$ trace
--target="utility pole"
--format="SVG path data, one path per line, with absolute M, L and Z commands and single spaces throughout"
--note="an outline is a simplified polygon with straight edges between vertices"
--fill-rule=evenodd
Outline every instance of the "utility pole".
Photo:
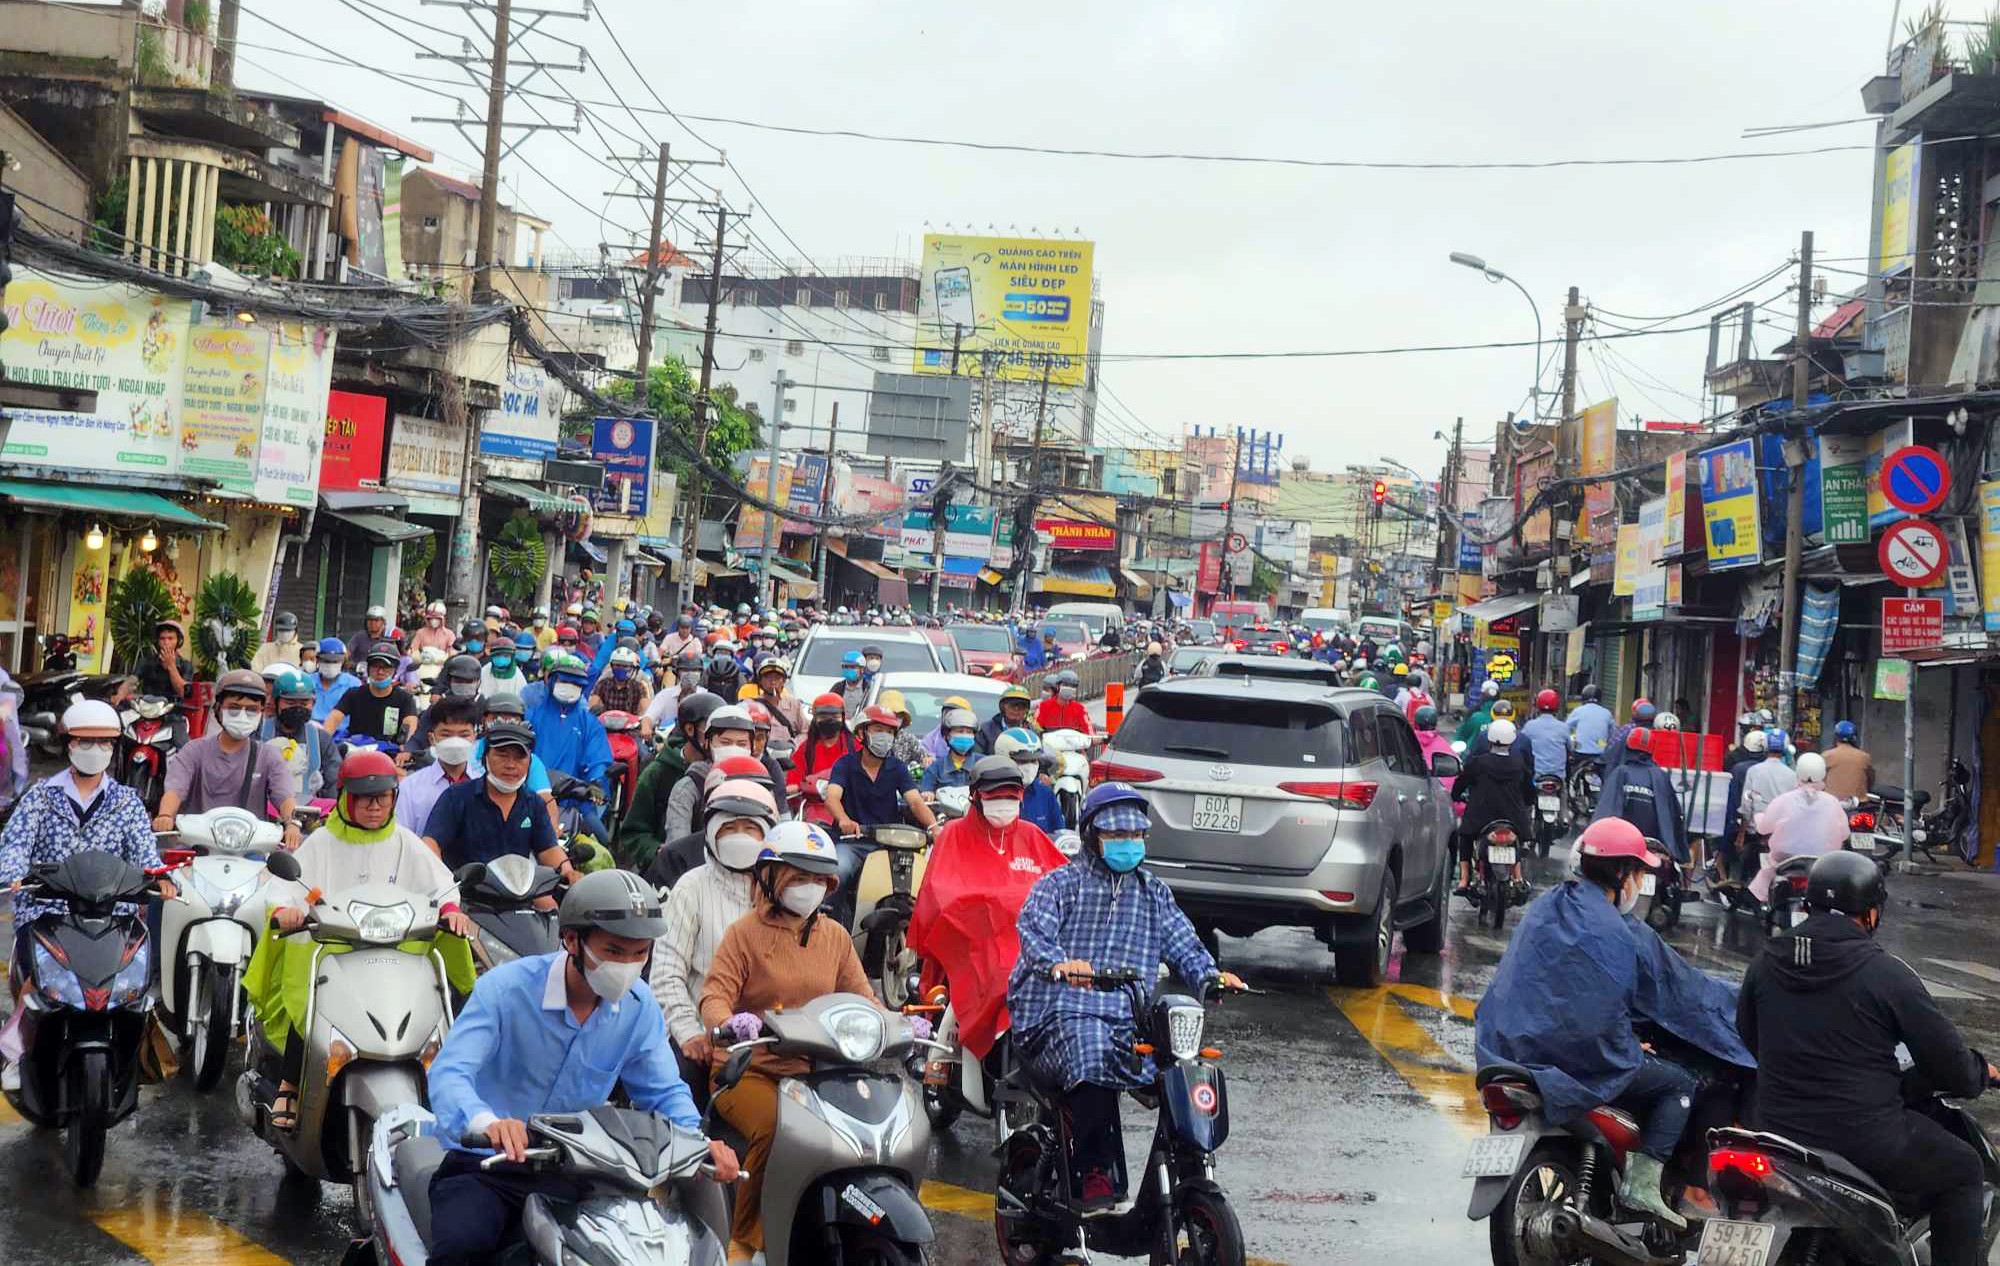
M 1039 493 L 1042 477 L 1042 452 L 1048 392 L 1053 364 L 1045 358 L 1040 386 L 1032 443 L 1028 494 L 1024 502 L 1030 509 L 1024 520 L 1029 529 L 1025 535 L 1020 530 L 1021 522 L 1017 522 L 1015 571 L 1016 579 L 1012 608 L 1017 613 L 1026 611 L 1028 578 L 1031 572 L 1036 536 L 1032 525 L 1039 506 Z
M 1580 467 L 1576 417 L 1577 359 L 1584 313 L 1578 287 L 1571 286 L 1568 291 L 1565 313 L 1564 365 L 1562 383 L 1562 418 L 1556 444 L 1556 475 L 1559 480 L 1576 475 Z M 1581 500 L 1566 491 L 1554 509 L 1551 533 L 1555 545 L 1552 571 L 1557 582 L 1566 582 L 1571 573 L 1575 543 L 1576 508 Z
M 1243 433 L 1241 428 L 1237 428 L 1231 450 L 1232 470 L 1228 498 L 1225 504 L 1225 521 L 1221 544 L 1222 561 L 1224 570 L 1223 585 L 1227 599 L 1233 601 L 1235 597 L 1234 564 L 1230 544 L 1234 537 L 1233 523 L 1238 487 L 1238 479 L 1241 470 Z
M 1782 444 L 1788 479 L 1786 531 L 1781 618 L 1780 676 L 1777 713 L 1780 727 L 1791 730 L 1795 706 L 1803 510 L 1804 429 L 1801 420 L 1809 398 L 1812 269 L 1814 244 L 1813 232 L 1802 232 L 1794 357 L 1792 367 L 1793 417 Z M 1910 785 L 1911 771 L 1906 768 L 1905 786 Z
M 649 375 L 653 345 L 658 280 L 661 269 L 661 246 L 664 228 L 665 196 L 671 161 L 671 147 L 666 141 L 658 145 L 657 164 L 642 305 L 637 367 L 637 393 L 642 406 L 650 403 Z
M 786 389 L 793 385 L 781 368 L 775 375 L 773 407 L 769 423 L 770 437 L 765 496 L 767 503 L 777 503 L 779 444 Z M 774 583 L 771 568 L 777 553 L 779 516 L 767 508 L 764 513 L 764 527 L 761 553 L 760 610 L 773 607 Z
M 826 460 L 821 482 L 818 511 L 822 519 L 827 515 L 834 476 L 835 439 L 838 429 L 839 400 L 833 401 L 825 452 Z M 828 603 L 826 584 L 828 547 L 826 530 L 822 529 L 817 538 L 815 578 L 818 587 L 821 610 L 826 610 Z
M 932 571 L 930 589 L 930 613 L 934 618 L 940 614 L 942 565 L 944 558 L 944 538 L 951 502 L 950 485 L 954 475 L 950 461 L 946 459 L 941 468 L 933 497 L 932 514 L 933 543 L 932 550 Z
M 678 604 L 684 608 L 693 602 L 694 569 L 697 564 L 699 527 L 703 499 L 704 479 L 700 464 L 706 460 L 706 443 L 711 422 L 710 390 L 714 365 L 714 347 L 717 331 L 720 285 L 730 211 L 719 203 L 715 206 L 716 222 L 709 278 L 707 312 L 700 369 L 694 459 L 690 464 L 691 491 L 684 529 L 684 557 Z M 741 218 L 747 213 L 735 213 Z

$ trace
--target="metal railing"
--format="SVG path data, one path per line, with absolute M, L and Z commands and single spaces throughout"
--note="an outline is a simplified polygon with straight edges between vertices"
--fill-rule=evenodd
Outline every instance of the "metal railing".
M 1079 662 L 1026 674 L 1021 683 L 1030 693 L 1039 697 L 1044 688 L 1044 682 L 1051 672 L 1067 670 L 1076 672 L 1079 680 L 1078 698 L 1089 699 L 1101 697 L 1107 685 L 1113 682 L 1130 682 L 1141 657 L 1135 650 L 1108 655 L 1092 657 Z

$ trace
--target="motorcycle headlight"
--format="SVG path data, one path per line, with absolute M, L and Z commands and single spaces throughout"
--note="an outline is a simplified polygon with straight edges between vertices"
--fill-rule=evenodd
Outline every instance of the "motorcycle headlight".
M 1191 1060 L 1200 1052 L 1205 1023 L 1205 1010 L 1198 1006 L 1172 1007 L 1165 1016 L 1169 1050 L 1176 1060 Z
M 120 1005 L 144 994 L 151 982 L 150 947 L 143 944 L 119 970 L 113 980 L 110 999 L 111 1005 Z
M 80 1010 L 86 1007 L 80 980 L 38 941 L 33 943 L 36 983 L 41 993 L 50 1001 L 60 1005 Z
M 414 924 L 415 912 L 409 903 L 379 906 L 353 901 L 347 908 L 348 914 L 355 924 L 361 939 L 372 942 L 400 942 Z
M 863 1063 L 878 1058 L 886 1041 L 886 1026 L 882 1015 L 876 1008 L 867 1006 L 852 1006 L 835 1009 L 826 1016 L 825 1025 L 843 1057 L 851 1062 Z
M 255 822 L 227 816 L 215 822 L 212 828 L 214 842 L 223 850 L 231 852 L 244 852 L 251 846 L 255 833 Z

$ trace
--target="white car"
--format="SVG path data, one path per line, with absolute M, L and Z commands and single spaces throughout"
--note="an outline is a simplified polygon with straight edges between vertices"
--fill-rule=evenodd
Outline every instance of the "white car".
M 900 690 L 912 715 L 912 730 L 921 740 L 939 725 L 944 698 L 960 697 L 967 701 L 981 724 L 997 713 L 1000 696 L 1010 684 L 971 674 L 936 672 L 895 672 L 886 670 L 876 681 L 871 703 L 885 690 Z
M 921 629 L 905 626 L 817 626 L 810 629 L 793 660 L 791 681 L 793 692 L 809 706 L 813 698 L 832 689 L 841 679 L 841 659 L 849 652 L 876 645 L 883 651 L 883 673 L 913 672 L 938 674 L 944 667 L 935 648 Z

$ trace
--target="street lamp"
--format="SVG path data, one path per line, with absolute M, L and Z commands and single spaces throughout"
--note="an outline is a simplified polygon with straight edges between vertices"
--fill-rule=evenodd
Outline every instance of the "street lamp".
M 1529 304 L 1535 320 L 1536 336 L 1534 350 L 1535 364 L 1530 393 L 1533 419 L 1539 421 L 1539 384 L 1543 366 L 1541 352 L 1543 329 L 1539 308 L 1532 296 L 1515 278 L 1491 266 L 1482 257 L 1464 252 L 1454 251 L 1448 256 L 1452 263 L 1470 268 L 1481 273 L 1489 283 L 1507 282 L 1515 287 Z

